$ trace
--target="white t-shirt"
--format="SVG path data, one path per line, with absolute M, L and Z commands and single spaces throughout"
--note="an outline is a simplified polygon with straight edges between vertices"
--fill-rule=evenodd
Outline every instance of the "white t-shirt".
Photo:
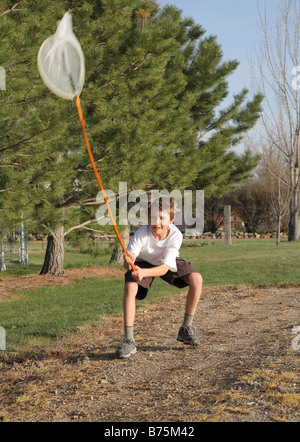
M 179 250 L 181 246 L 183 237 L 181 232 L 174 224 L 170 224 L 170 233 L 164 240 L 158 241 L 154 237 L 148 224 L 141 227 L 136 231 L 127 248 L 127 251 L 134 254 L 139 258 L 155 266 L 166 264 L 169 266 L 171 271 L 175 272 L 177 271 L 176 258 L 179 257 Z

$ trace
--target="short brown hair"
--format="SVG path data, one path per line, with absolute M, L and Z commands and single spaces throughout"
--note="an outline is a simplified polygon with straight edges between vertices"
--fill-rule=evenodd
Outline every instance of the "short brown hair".
M 170 220 L 174 220 L 175 216 L 175 205 L 174 198 L 167 195 L 161 195 L 157 198 L 150 198 L 150 200 L 148 203 L 148 219 L 152 218 L 151 217 L 151 208 L 154 206 L 161 212 L 165 211 L 169 214 L 170 218 Z

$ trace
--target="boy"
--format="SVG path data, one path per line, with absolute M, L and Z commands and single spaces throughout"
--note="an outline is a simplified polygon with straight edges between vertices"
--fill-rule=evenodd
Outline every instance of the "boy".
M 184 320 L 177 337 L 178 341 L 194 346 L 199 345 L 199 340 L 192 325 L 193 318 L 201 295 L 202 283 L 202 277 L 191 264 L 178 257 L 182 241 L 182 235 L 178 228 L 173 224 L 175 218 L 174 213 L 174 202 L 172 198 L 166 205 L 166 198 L 160 197 L 157 203 L 149 203 L 148 212 L 148 224 L 139 228 L 127 247 L 128 256 L 124 253 L 124 266 L 127 271 L 125 275 L 125 285 L 123 302 L 125 337 L 116 353 L 117 358 L 128 358 L 135 354 L 137 350 L 133 334 L 133 329 L 135 317 L 135 299 L 141 300 L 145 298 L 155 277 L 160 277 L 170 284 L 180 288 L 189 286 L 186 302 Z M 131 271 L 130 262 L 135 263 L 136 271 Z

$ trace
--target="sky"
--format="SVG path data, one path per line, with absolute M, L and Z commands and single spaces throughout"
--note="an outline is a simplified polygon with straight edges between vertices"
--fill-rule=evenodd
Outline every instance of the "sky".
M 282 0 L 157 0 L 162 7 L 171 4 L 182 10 L 185 17 L 192 17 L 196 23 L 201 25 L 206 31 L 206 36 L 212 35 L 216 35 L 218 44 L 220 44 L 223 54 L 223 61 L 238 60 L 240 64 L 234 73 L 228 77 L 229 89 L 229 96 L 222 102 L 221 109 L 225 108 L 231 104 L 233 100 L 233 95 L 240 93 L 245 88 L 249 89 L 248 99 L 251 100 L 255 92 L 251 83 L 251 72 L 250 67 L 251 63 L 255 63 L 255 54 L 259 52 L 261 38 L 261 34 L 259 28 L 259 21 L 258 4 L 260 10 L 263 11 L 265 6 L 268 13 L 268 19 L 276 18 L 278 7 Z M 244 145 L 242 141 L 235 149 L 239 153 L 244 152 Z
M 206 30 L 206 35 L 217 35 L 217 41 L 221 46 L 223 53 L 223 61 L 236 60 L 240 62 L 238 69 L 229 78 L 229 82 L 231 95 L 239 93 L 245 87 L 250 90 L 251 86 L 250 81 L 250 59 L 255 57 L 255 51 L 258 50 L 260 42 L 260 36 L 258 24 L 258 17 L 257 0 L 157 0 L 163 8 L 166 4 L 171 4 L 182 10 L 184 16 L 191 17 Z M 258 0 L 260 7 L 263 7 L 266 2 L 268 12 L 276 10 L 276 5 L 280 3 L 280 0 Z

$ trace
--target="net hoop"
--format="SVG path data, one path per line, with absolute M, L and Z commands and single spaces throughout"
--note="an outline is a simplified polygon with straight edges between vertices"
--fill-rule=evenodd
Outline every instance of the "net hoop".
M 72 16 L 67 12 L 59 23 L 55 34 L 46 39 L 40 48 L 37 61 L 40 74 L 47 87 L 55 94 L 62 98 L 71 100 L 80 95 L 84 84 L 85 74 L 85 61 L 82 48 L 72 29 Z

